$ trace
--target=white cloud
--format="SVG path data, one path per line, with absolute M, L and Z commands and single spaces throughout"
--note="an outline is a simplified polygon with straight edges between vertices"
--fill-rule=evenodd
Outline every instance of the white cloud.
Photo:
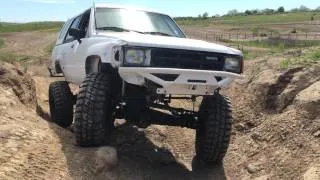
M 37 3 L 48 4 L 72 4 L 76 3 L 76 0 L 22 0 L 25 1 Z

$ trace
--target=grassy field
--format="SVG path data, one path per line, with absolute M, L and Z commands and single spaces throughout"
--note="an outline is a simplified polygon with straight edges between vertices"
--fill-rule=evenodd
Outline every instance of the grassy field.
M 320 12 L 299 12 L 295 13 L 276 14 L 272 15 L 261 15 L 239 16 L 224 16 L 217 18 L 212 18 L 197 20 L 180 20 L 176 22 L 180 25 L 197 26 L 206 26 L 218 24 L 233 25 L 242 25 L 263 24 L 268 24 L 273 23 L 271 24 L 280 23 L 292 23 L 310 21 L 312 16 L 314 17 L 314 21 L 319 20 L 320 20 Z
M 31 31 L 48 30 L 57 31 L 62 27 L 63 23 L 64 22 L 40 22 L 22 23 L 8 23 L 0 22 L 0 33 L 7 32 L 16 32 Z
M 297 49 L 315 46 L 320 46 L 320 40 L 314 37 L 314 33 L 320 33 L 319 25 L 320 19 L 320 12 L 296 12 L 294 13 L 274 14 L 270 15 L 230 16 L 225 16 L 205 19 L 201 19 L 177 20 L 177 23 L 182 26 L 184 31 L 188 34 L 197 39 L 203 39 L 207 41 L 219 42 L 219 41 L 229 46 L 242 50 L 246 60 L 254 59 L 268 54 L 278 53 L 290 49 Z M 240 34 L 240 40 L 241 38 L 241 34 L 245 37 L 243 34 L 249 35 L 250 34 L 260 37 L 260 35 L 267 35 L 271 34 L 276 36 L 274 37 L 268 37 L 264 36 L 259 40 L 249 39 L 236 41 L 234 37 Z M 309 39 L 302 37 L 298 38 L 284 39 L 289 36 L 281 36 L 277 37 L 276 35 L 280 33 L 293 35 L 289 37 L 296 37 L 299 33 L 304 35 L 310 33 Z M 213 38 L 225 33 L 230 33 L 222 38 Z M 288 64 L 293 63 L 290 61 L 283 61 L 284 67 Z M 311 21 L 311 17 L 313 17 L 313 21 Z M 206 34 L 204 39 L 204 33 Z
M 262 40 L 244 41 L 235 41 L 224 39 L 223 42 L 238 48 L 243 51 L 244 56 L 246 60 L 255 59 L 256 57 L 263 56 L 267 54 L 279 53 L 290 49 L 298 49 L 310 47 L 319 47 L 320 45 L 320 41 L 318 40 L 299 40 L 277 39 L 266 39 Z M 309 56 L 312 57 L 318 57 L 316 53 L 314 56 Z M 255 48 L 260 48 L 260 50 L 256 50 Z
M 223 40 L 223 42 L 235 44 L 238 44 L 251 47 L 268 48 L 272 48 L 282 50 L 292 48 L 300 48 L 305 47 L 316 46 L 320 45 L 320 40 L 295 40 L 283 39 L 276 38 L 272 39 L 257 40 L 247 41 L 239 41 Z

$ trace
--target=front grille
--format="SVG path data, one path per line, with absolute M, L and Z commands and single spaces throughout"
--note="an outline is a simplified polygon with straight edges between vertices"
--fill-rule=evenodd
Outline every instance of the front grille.
M 224 61 L 224 54 L 206 52 L 196 51 L 183 50 L 173 49 L 158 48 L 154 48 L 151 52 L 151 65 L 152 67 L 175 68 L 185 69 L 208 70 L 216 70 L 218 71 L 223 69 Z

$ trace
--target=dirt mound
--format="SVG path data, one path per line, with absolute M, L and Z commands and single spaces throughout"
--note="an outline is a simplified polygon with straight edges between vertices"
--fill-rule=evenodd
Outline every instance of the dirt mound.
M 36 90 L 35 83 L 31 77 L 27 74 L 26 74 L 18 67 L 8 63 L 0 62 L 0 90 L 2 94 L 8 94 L 7 96 L 3 96 L 2 100 L 1 98 L 2 103 L 10 102 L 16 105 L 18 104 L 14 101 L 16 100 L 11 99 L 11 102 L 9 99 L 13 97 L 17 97 L 17 98 L 22 104 L 27 105 L 34 107 L 35 107 L 36 103 Z M 14 94 L 14 96 L 10 96 L 9 94 Z
M 290 69 L 280 73 L 276 73 L 271 70 L 266 70 L 257 75 L 257 79 L 249 84 L 249 92 L 256 95 L 256 101 L 260 107 L 260 111 L 271 111 L 280 112 L 287 108 L 292 102 L 297 94 L 304 89 L 308 87 L 314 83 L 320 80 L 320 66 L 315 66 L 307 68 L 299 67 Z
M 226 160 L 226 166 L 231 162 L 235 162 L 240 168 L 235 171 L 234 179 L 249 178 L 293 179 L 302 179 L 305 172 L 311 167 L 318 167 L 320 160 L 320 115 L 319 111 L 320 107 L 320 68 L 319 64 L 310 65 L 309 67 L 298 67 L 282 71 L 279 70 L 276 63 L 271 64 L 266 61 L 259 61 L 251 64 L 247 73 L 247 79 L 243 81 L 239 81 L 235 82 L 227 93 L 232 97 L 233 101 L 235 123 L 234 126 L 234 136 Z

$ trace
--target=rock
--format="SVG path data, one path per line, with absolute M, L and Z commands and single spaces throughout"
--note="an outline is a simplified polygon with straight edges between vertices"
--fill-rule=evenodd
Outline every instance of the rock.
M 319 165 L 317 166 L 313 166 L 307 170 L 303 176 L 303 179 L 306 180 L 320 180 L 320 167 Z
M 261 164 L 255 163 L 251 163 L 249 164 L 248 164 L 246 168 L 247 168 L 247 171 L 251 174 L 255 173 L 261 170 L 262 170 Z
M 244 124 L 243 123 L 239 123 L 234 126 L 237 131 L 244 131 L 246 129 Z
M 320 137 L 320 130 L 319 130 L 314 133 L 312 134 L 316 137 Z
M 117 127 L 123 125 L 127 122 L 126 121 L 125 119 L 116 119 L 114 124 L 116 128 Z
M 118 162 L 117 152 L 115 148 L 106 146 L 98 149 L 96 152 L 95 165 L 97 175 L 98 174 L 102 172 L 112 171 L 116 166 L 117 166 Z

